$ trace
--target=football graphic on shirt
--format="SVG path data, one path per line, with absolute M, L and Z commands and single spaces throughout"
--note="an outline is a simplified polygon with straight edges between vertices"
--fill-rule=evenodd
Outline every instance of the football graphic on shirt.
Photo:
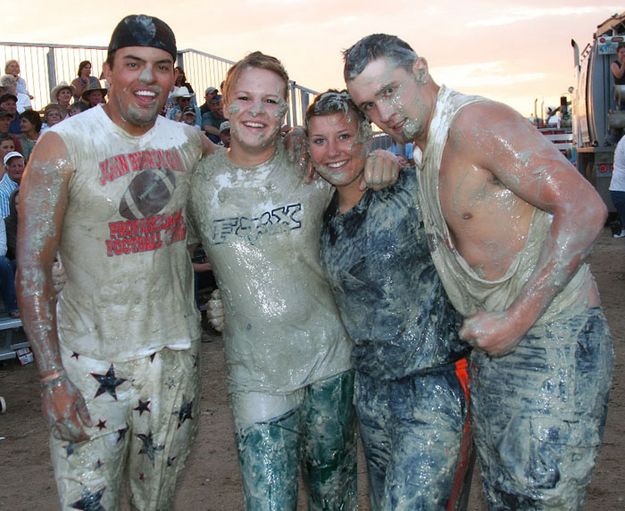
M 131 220 L 153 216 L 157 214 L 164 209 L 171 199 L 175 188 L 175 177 L 172 171 L 168 170 L 153 169 L 149 169 L 141 172 L 132 180 L 122 197 L 119 208 L 119 213 L 125 218 Z

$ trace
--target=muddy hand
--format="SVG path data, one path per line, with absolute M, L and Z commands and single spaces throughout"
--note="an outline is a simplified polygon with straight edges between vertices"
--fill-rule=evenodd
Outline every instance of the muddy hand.
M 224 331 L 225 315 L 223 304 L 221 297 L 220 290 L 216 288 L 212 293 L 207 305 L 207 317 L 211 325 L 216 331 L 220 332 Z
M 67 281 L 67 276 L 61 261 L 56 260 L 53 264 L 52 269 L 52 281 L 54 289 L 57 294 L 63 289 Z
M 492 356 L 502 356 L 512 351 L 516 346 L 525 332 L 524 329 L 517 325 L 510 315 L 505 312 L 480 312 L 475 315 L 465 320 L 459 332 L 460 338 L 477 349 L 484 351 Z
M 298 169 L 305 174 L 305 178 L 307 182 L 312 181 L 315 177 L 315 173 L 309 158 L 307 137 L 304 129 L 300 127 L 294 127 L 287 132 L 284 136 L 286 150 L 288 159 L 291 163 L 295 164 Z
M 41 383 L 42 389 L 42 406 L 44 414 L 54 435 L 60 439 L 75 442 L 80 442 L 90 439 L 84 427 L 92 427 L 92 422 L 82 395 L 71 382 L 64 371 L 60 371 L 56 374 L 42 379 Z
M 376 191 L 393 185 L 397 180 L 400 168 L 400 160 L 393 154 L 388 151 L 382 150 L 375 150 L 370 153 L 365 164 L 365 170 L 363 175 L 363 179 L 360 184 L 360 189 L 363 190 L 369 188 Z

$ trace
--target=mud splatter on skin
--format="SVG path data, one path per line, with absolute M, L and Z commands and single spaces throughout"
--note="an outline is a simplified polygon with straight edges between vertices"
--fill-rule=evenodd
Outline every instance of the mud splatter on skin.
M 122 94 L 116 94 L 112 95 L 111 101 L 116 101 L 118 113 L 123 123 L 127 126 L 149 127 L 153 125 L 162 107 L 161 101 L 156 103 L 151 110 L 147 111 L 123 100 L 123 94 L 132 94 L 131 87 L 125 87 Z M 148 77 L 152 77 L 152 72 L 148 65 L 143 71 L 141 75 L 141 79 Z M 159 96 L 162 94 L 162 88 L 152 84 L 149 89 L 153 91 Z
M 268 109 L 266 105 L 262 104 L 250 110 L 250 117 L 255 118 L 264 114 L 270 115 L 281 121 L 288 110 L 288 105 L 283 99 L 278 102 L 279 109 L 272 108 Z M 266 147 L 270 146 L 276 139 L 276 137 L 280 129 L 280 122 L 271 130 L 272 131 L 259 133 L 257 137 L 258 142 L 262 144 Z M 241 133 L 238 124 L 232 123 L 231 126 L 231 135 L 239 140 L 241 139 Z M 229 104 L 227 110 L 230 116 L 232 116 L 240 112 L 241 110 L 240 106 L 236 104 Z
M 64 201 L 65 185 L 71 174 L 69 160 L 58 158 L 46 163 L 34 162 L 29 170 L 20 196 L 19 253 L 19 266 L 17 281 L 19 304 L 23 314 L 24 326 L 34 350 L 40 374 L 49 380 L 42 387 L 42 392 L 44 415 L 55 432 L 65 438 L 79 439 L 81 435 L 73 420 L 76 409 L 69 404 L 82 399 L 79 394 L 66 378 L 58 347 L 55 316 L 56 297 L 51 278 L 53 256 L 50 245 L 61 236 L 56 227 L 56 218 L 61 214 L 56 206 Z M 52 406 L 52 400 L 59 391 L 65 398 L 65 407 Z M 33 185 L 30 174 L 36 174 L 37 184 Z
M 334 186 L 344 187 L 351 184 L 362 176 L 369 149 L 367 143 L 371 137 L 371 128 L 367 121 L 358 122 L 353 113 L 336 113 L 312 117 L 308 122 L 309 138 L 309 148 L 316 171 L 327 181 Z M 343 161 L 347 162 L 338 168 L 324 165 L 324 161 L 330 163 Z M 328 146 L 332 143 L 333 149 Z
M 347 88 L 355 101 L 367 116 L 397 142 L 404 143 L 415 141 L 419 144 L 424 143 L 430 114 L 430 97 L 433 84 L 427 71 L 427 64 L 420 58 L 410 70 L 400 67 L 391 59 L 380 57 L 368 65 L 361 75 L 355 77 L 347 82 Z
M 228 154 L 238 164 L 245 166 L 254 166 L 270 159 L 275 151 L 275 144 L 278 138 L 281 125 L 288 108 L 285 98 L 287 93 L 285 81 L 283 77 L 269 70 L 258 67 L 249 66 L 242 69 L 235 82 L 226 84 L 227 95 L 224 109 L 230 122 L 231 132 L 231 148 Z

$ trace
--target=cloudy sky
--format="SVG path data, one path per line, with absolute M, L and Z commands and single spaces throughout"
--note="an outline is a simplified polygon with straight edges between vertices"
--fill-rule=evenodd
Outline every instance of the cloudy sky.
M 146 3 L 133 0 L 111 0 L 99 3 L 58 0 L 29 0 L 22 9 L 4 10 L 0 41 L 106 45 L 116 23 L 125 15 L 142 12 L 160 17 L 173 27 L 180 49 L 192 48 L 233 60 L 257 49 L 280 58 L 294 81 L 316 90 L 343 86 L 340 52 L 365 35 L 375 32 L 397 34 L 428 60 L 434 80 L 467 93 L 481 94 L 509 104 L 526 116 L 533 112 L 535 99 L 545 107 L 558 104 L 558 99 L 573 83 L 573 55 L 569 40 L 575 39 L 582 49 L 590 41 L 597 25 L 613 14 L 625 10 L 624 6 L 612 1 L 544 0 L 521 0 L 504 3 L 499 0 L 432 1 L 410 0 L 387 0 L 380 2 L 352 0 L 222 0 L 215 2 L 188 0 L 181 2 L 153 0 L 145 7 Z

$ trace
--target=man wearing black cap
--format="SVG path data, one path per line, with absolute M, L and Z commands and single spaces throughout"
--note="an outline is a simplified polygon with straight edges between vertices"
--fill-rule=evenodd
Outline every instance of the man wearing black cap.
M 22 150 L 21 143 L 18 137 L 14 134 L 10 132 L 10 127 L 13 120 L 16 115 L 6 110 L 0 109 L 0 139 L 10 138 L 14 144 L 14 149 L 21 152 Z
M 43 134 L 32 154 L 22 182 L 18 242 L 20 257 L 17 283 L 24 324 L 36 357 L 41 380 L 43 411 L 51 426 L 51 451 L 62 509 L 118 509 L 122 481 L 128 480 L 132 507 L 138 509 L 172 509 L 176 478 L 188 454 L 198 419 L 197 344 L 200 335 L 199 318 L 193 299 L 193 274 L 186 248 L 186 210 L 190 172 L 204 150 L 210 152 L 213 148 L 199 130 L 158 116 L 174 81 L 175 39 L 170 27 L 157 18 L 136 14 L 123 19 L 113 32 L 104 69 L 110 86 L 108 103 L 66 120 Z M 64 265 L 68 281 L 56 300 L 50 268 L 58 252 Z

